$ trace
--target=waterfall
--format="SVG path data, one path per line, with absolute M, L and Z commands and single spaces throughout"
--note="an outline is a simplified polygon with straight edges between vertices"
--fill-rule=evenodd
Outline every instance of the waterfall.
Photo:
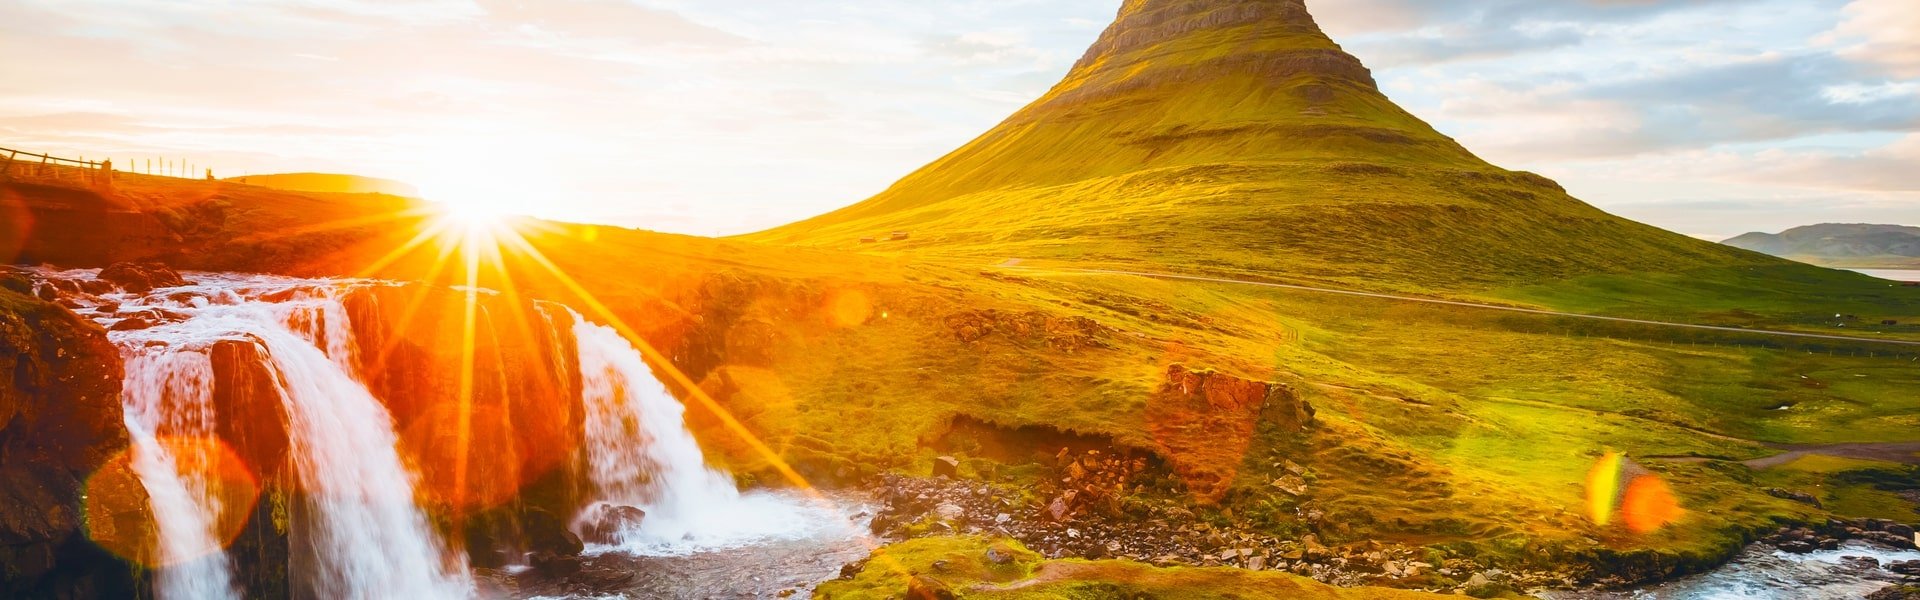
M 589 322 L 575 312 L 573 333 L 577 344 L 586 413 L 585 438 L 589 478 L 598 501 L 582 512 L 575 528 L 585 527 L 611 506 L 633 506 L 647 512 L 638 525 L 620 528 L 616 546 L 597 548 L 646 555 L 677 555 L 780 539 L 794 539 L 818 533 L 821 526 L 844 525 L 846 518 L 835 511 L 776 494 L 741 494 L 728 474 L 708 466 L 703 452 L 684 422 L 684 407 L 653 374 L 639 351 L 613 328 Z
M 156 589 L 162 597 L 172 598 L 237 599 L 232 583 L 231 565 L 224 552 L 214 524 L 223 507 L 209 483 L 205 466 L 217 459 L 206 454 L 206 446 L 163 446 L 158 438 L 162 435 L 191 439 L 211 439 L 214 425 L 211 401 L 213 370 L 206 354 L 135 347 L 123 348 L 126 375 L 122 390 L 124 420 L 132 441 L 131 467 L 148 492 L 159 535 L 158 563 L 166 566 L 157 573 Z
M 316 596 L 331 598 L 461 598 L 472 592 L 462 555 L 449 555 L 414 500 L 414 477 L 401 462 L 391 415 L 352 371 L 352 331 L 334 284 L 292 280 L 263 281 L 234 279 L 201 284 L 184 294 L 125 297 L 119 311 L 153 307 L 185 318 L 145 330 L 114 332 L 110 336 L 127 354 L 124 398 L 128 427 L 137 449 L 134 469 L 149 494 L 160 531 L 163 561 L 158 592 L 166 598 L 233 598 L 231 569 L 212 526 L 222 508 L 197 470 L 183 467 L 208 458 L 174 456 L 159 436 L 212 436 L 214 373 L 207 354 L 215 341 L 246 340 L 263 348 L 288 420 L 289 451 L 301 491 L 305 493 L 311 525 L 293 538 L 314 556 L 315 572 L 306 575 Z

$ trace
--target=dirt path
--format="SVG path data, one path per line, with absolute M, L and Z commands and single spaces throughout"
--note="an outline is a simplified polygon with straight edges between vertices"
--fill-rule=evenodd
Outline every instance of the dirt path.
M 1755 469 L 1766 469 L 1782 465 L 1807 455 L 1819 455 L 1854 459 L 1884 461 L 1910 465 L 1920 464 L 1920 442 L 1890 442 L 1886 443 L 1845 443 L 1821 445 L 1791 445 L 1767 444 L 1771 447 L 1786 451 L 1776 455 L 1741 462 Z

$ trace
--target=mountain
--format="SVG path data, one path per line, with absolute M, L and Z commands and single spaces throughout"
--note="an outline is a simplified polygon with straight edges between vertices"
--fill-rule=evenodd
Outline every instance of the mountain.
M 354 175 L 317 173 L 290 173 L 286 174 L 253 175 L 226 179 L 231 182 L 259 186 L 286 191 L 324 193 L 379 194 L 406 197 L 419 197 L 419 192 L 414 186 L 398 181 Z
M 1153 264 L 1170 270 L 1265 274 L 1373 288 L 1394 287 L 1462 291 L 1603 273 L 1662 272 L 1774 262 L 1609 215 L 1570 196 L 1545 177 L 1493 167 L 1384 96 L 1366 67 L 1322 32 L 1301 0 L 1127 0 L 1115 21 L 1055 88 L 990 131 L 862 203 L 747 237 L 764 242 L 990 259 L 1054 259 L 1081 264 Z M 861 243 L 861 239 L 905 230 L 910 240 Z
M 1920 227 L 1897 225 L 1853 224 L 1820 224 L 1794 228 L 1775 234 L 1759 232 L 1749 233 L 1723 241 L 1726 245 L 1821 265 L 1856 267 L 1920 267 Z

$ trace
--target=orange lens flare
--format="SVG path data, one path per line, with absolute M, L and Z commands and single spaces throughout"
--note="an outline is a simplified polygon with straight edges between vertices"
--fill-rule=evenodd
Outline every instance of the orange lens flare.
M 184 479 L 204 481 L 217 509 L 210 525 L 212 545 L 165 557 L 159 548 L 159 530 L 148 502 L 148 494 L 133 468 L 137 449 L 130 448 L 114 455 L 87 480 L 84 506 L 86 532 L 90 539 L 106 550 L 141 565 L 156 568 L 192 561 L 219 552 L 236 538 L 251 516 L 260 491 L 257 481 L 234 451 L 217 438 L 162 437 L 158 441 L 162 449 L 173 458 Z
M 1677 522 L 1682 513 L 1677 500 L 1668 484 L 1656 476 L 1649 475 L 1636 478 L 1627 487 L 1621 506 L 1621 517 L 1630 530 L 1639 534 L 1651 533 Z
M 1614 523 L 1616 516 L 1631 532 L 1642 535 L 1652 533 L 1678 522 L 1684 513 L 1671 487 L 1664 480 L 1616 452 L 1607 452 L 1589 472 L 1587 480 L 1587 506 L 1590 518 L 1598 525 L 1604 526 Z
M 839 290 L 828 296 L 825 314 L 831 325 L 837 328 L 849 328 L 867 323 L 873 316 L 874 312 L 872 302 L 866 293 L 856 290 Z

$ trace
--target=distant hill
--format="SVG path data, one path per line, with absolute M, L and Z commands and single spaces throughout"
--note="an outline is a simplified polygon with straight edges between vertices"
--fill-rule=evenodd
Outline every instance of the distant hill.
M 1793 228 L 1778 234 L 1755 232 L 1724 240 L 1724 244 L 1736 247 L 1821 265 L 1863 268 L 1905 268 L 1920 267 L 1920 227 L 1897 225 L 1859 224 L 1820 224 Z
M 986 259 L 1052 259 L 1080 264 L 1141 264 L 1172 270 L 1287 277 L 1371 288 L 1471 291 L 1594 275 L 1778 266 L 1776 262 L 1610 215 L 1574 198 L 1547 177 L 1493 167 L 1384 96 L 1367 68 L 1323 33 L 1300 0 L 1127 0 L 1115 21 L 1055 88 L 990 131 L 864 202 L 811 219 L 746 237 L 763 242 Z M 907 241 L 889 240 L 893 230 L 911 234 Z
M 413 198 L 420 196 L 418 191 L 413 185 L 391 180 L 353 175 L 318 173 L 290 173 L 284 174 L 252 175 L 225 179 L 229 181 L 287 191 L 302 192 L 362 194 L 373 193 Z

